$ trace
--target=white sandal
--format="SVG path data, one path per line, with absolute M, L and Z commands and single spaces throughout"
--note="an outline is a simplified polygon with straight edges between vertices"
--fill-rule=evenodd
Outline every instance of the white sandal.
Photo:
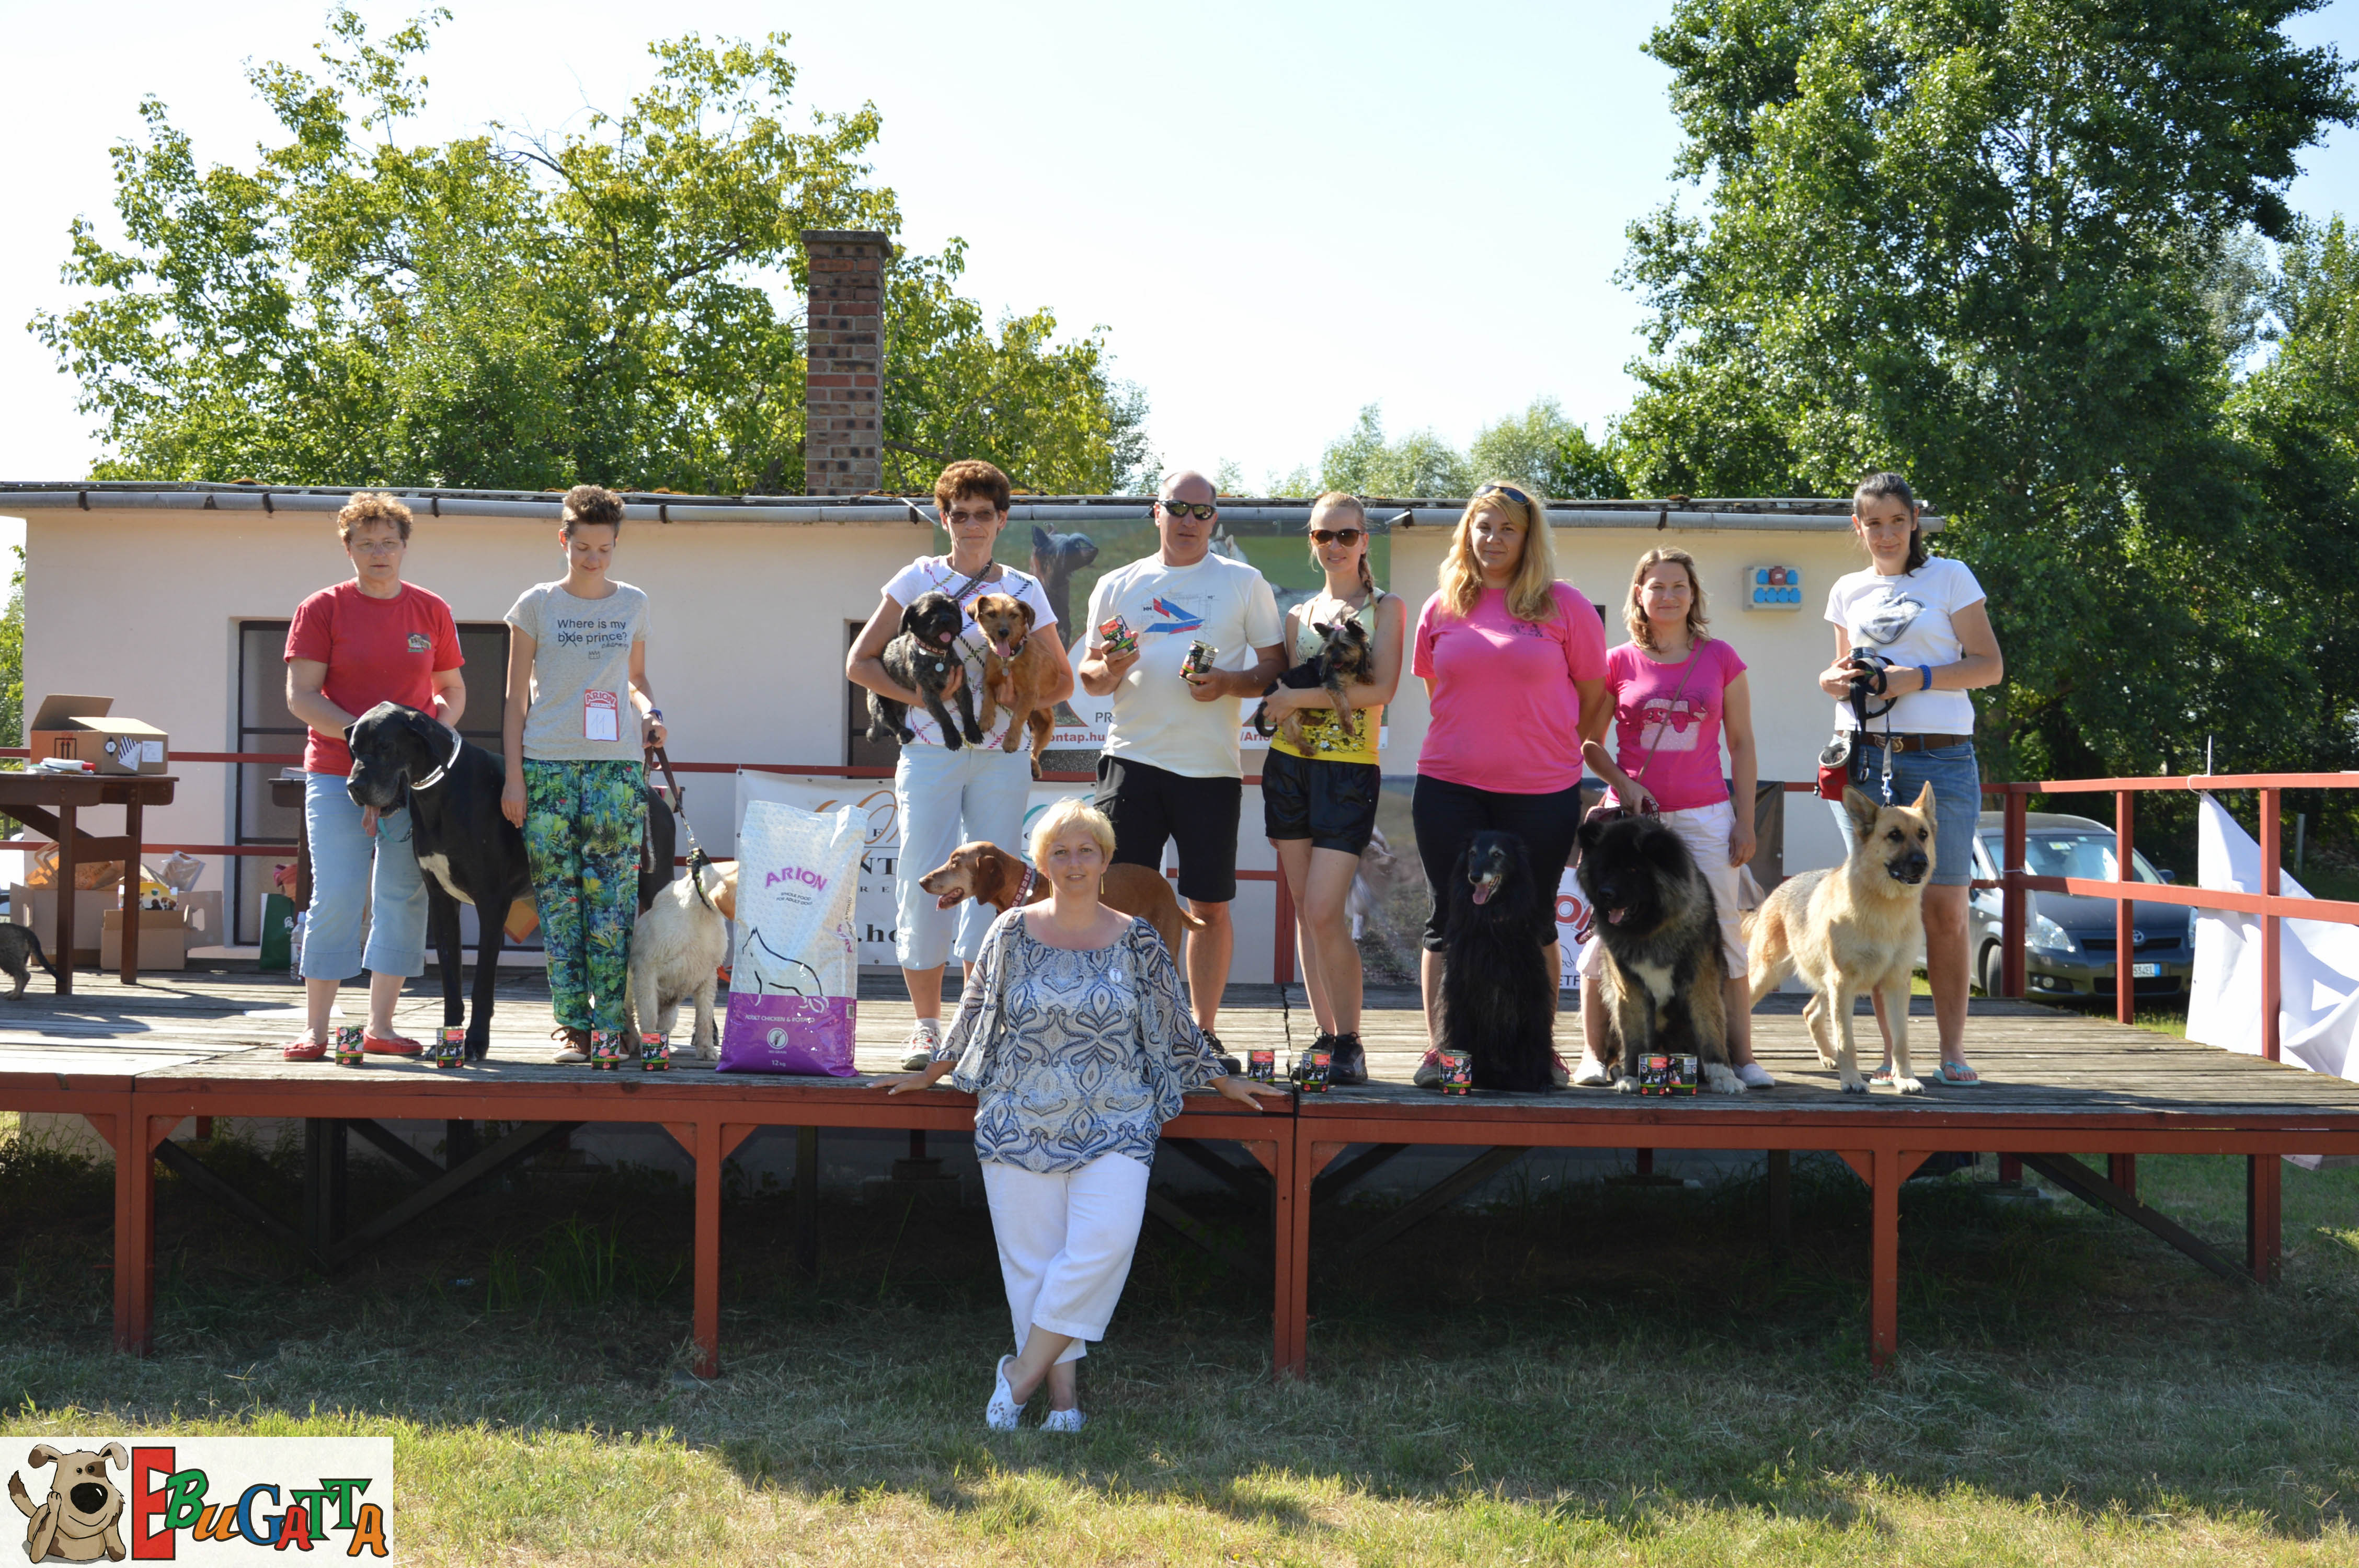
M 1042 1432 L 1058 1433 L 1072 1433 L 1082 1430 L 1087 1419 L 1082 1411 L 1077 1407 L 1067 1410 L 1052 1410 L 1041 1424 Z
M 996 1365 L 995 1390 L 986 1407 L 986 1424 L 989 1429 L 998 1431 L 1011 1431 L 1016 1429 L 1023 1406 L 1015 1399 L 1006 1378 L 1006 1367 L 1016 1358 L 1012 1356 L 1003 1356 Z

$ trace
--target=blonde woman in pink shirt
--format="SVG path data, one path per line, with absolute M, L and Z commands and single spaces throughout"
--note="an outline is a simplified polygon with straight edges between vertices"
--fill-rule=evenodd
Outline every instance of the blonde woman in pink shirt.
M 1586 761 L 1608 784 L 1611 803 L 1655 812 L 1681 837 L 1713 891 L 1723 947 L 1730 1059 L 1747 1087 L 1773 1087 L 1775 1079 L 1754 1060 L 1750 1044 L 1746 951 L 1740 927 L 1739 871 L 1756 851 L 1752 815 L 1757 768 L 1745 665 L 1729 644 L 1708 635 L 1705 593 L 1687 551 L 1658 547 L 1640 557 L 1622 612 L 1631 640 L 1608 653 L 1606 682 L 1613 706 L 1593 715 L 1584 729 Z M 1593 1046 L 1606 1028 L 1600 987 L 1603 944 L 1590 943 L 1581 963 L 1584 1048 L 1573 1084 L 1602 1087 L 1613 1078 Z M 1723 737 L 1734 782 L 1734 795 L 1720 768 Z M 1616 742 L 1611 752 L 1602 741 L 1610 720 Z
M 1436 1041 L 1441 954 L 1447 946 L 1445 889 L 1454 862 L 1476 832 L 1497 829 L 1518 835 L 1543 885 L 1553 889 L 1571 854 L 1581 815 L 1582 737 L 1607 710 L 1604 642 L 1599 611 L 1557 575 L 1549 523 L 1542 500 L 1514 484 L 1494 481 L 1479 487 L 1459 521 L 1440 575 L 1440 589 L 1424 606 L 1416 627 L 1411 673 L 1424 680 L 1432 709 L 1412 797 L 1412 824 L 1434 905 L 1422 937 L 1420 972 L 1430 1045 L 1414 1077 L 1421 1087 L 1438 1083 L 1444 1069 Z M 1542 925 L 1532 933 L 1551 974 L 1560 973 L 1553 898 L 1539 901 Z M 1571 1073 L 1560 1054 L 1554 1074 L 1560 1087 Z

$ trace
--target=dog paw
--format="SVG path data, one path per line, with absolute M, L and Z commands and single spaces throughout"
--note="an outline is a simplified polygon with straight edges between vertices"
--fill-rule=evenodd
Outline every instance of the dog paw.
M 984 733 L 979 725 L 969 725 L 964 731 L 964 738 L 968 743 L 980 747 L 984 741 Z
M 1613 1087 L 1616 1092 L 1626 1094 L 1636 1094 L 1639 1092 L 1640 1086 L 1637 1077 L 1634 1076 L 1623 1076 L 1614 1080 Z
M 1842 1075 L 1840 1085 L 1841 1093 L 1865 1095 L 1868 1091 L 1868 1085 L 1864 1078 L 1854 1070 Z
M 1924 1087 L 1920 1079 L 1913 1077 L 1901 1077 L 1896 1076 L 1892 1081 L 1895 1090 L 1900 1095 L 1918 1095 L 1924 1093 Z
M 1702 1069 L 1706 1086 L 1712 1092 L 1726 1094 L 1745 1094 L 1748 1087 L 1726 1065 L 1714 1063 L 1706 1063 Z

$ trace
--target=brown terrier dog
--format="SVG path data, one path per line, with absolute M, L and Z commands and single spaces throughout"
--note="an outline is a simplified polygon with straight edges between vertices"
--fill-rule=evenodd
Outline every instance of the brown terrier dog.
M 1049 893 L 1048 879 L 1033 874 L 1024 859 L 984 840 L 959 845 L 946 863 L 919 878 L 920 888 L 936 896 L 938 908 L 950 909 L 969 896 L 1000 910 L 1042 901 Z M 1176 963 L 1181 957 L 1181 931 L 1204 929 L 1204 923 L 1182 908 L 1168 879 L 1155 868 L 1125 863 L 1109 864 L 1101 883 L 1100 901 L 1110 908 L 1144 918 L 1158 932 Z
M 979 723 L 986 734 L 1002 707 L 1017 716 L 1001 742 L 1004 752 L 1015 752 L 1027 726 L 1031 736 L 1031 774 L 1036 780 L 1041 776 L 1040 755 L 1052 731 L 1051 712 L 1039 695 L 1049 679 L 1049 660 L 1045 650 L 1034 644 L 1031 636 L 1035 617 L 1031 607 L 1011 595 L 985 594 L 975 600 L 971 612 L 985 641 L 984 683 Z

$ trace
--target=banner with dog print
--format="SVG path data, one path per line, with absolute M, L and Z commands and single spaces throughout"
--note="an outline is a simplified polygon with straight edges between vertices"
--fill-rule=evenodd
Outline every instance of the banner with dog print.
M 863 967 L 897 968 L 895 885 L 900 846 L 897 802 L 890 780 L 807 779 L 743 769 L 737 774 L 736 815 L 741 840 L 747 810 L 756 801 L 774 801 L 821 814 L 851 807 L 863 830 L 855 912 L 859 962 Z M 1034 784 L 1029 790 L 1025 820 L 1027 837 L 1038 814 L 1058 799 L 1092 793 L 1087 784 Z M 1024 846 L 1002 846 L 1020 854 Z
M 820 814 L 772 800 L 750 803 L 738 831 L 737 941 L 718 1071 L 853 1076 L 857 963 L 855 902 L 864 827 L 853 806 Z
M 30 1439 L 23 1457 L 0 1450 L 10 1465 L 7 1496 L 27 1520 L 23 1549 L 31 1563 L 139 1561 L 219 1563 L 255 1560 L 291 1549 L 375 1560 L 398 1560 L 393 1523 L 393 1438 L 387 1437 L 275 1437 L 84 1434 Z

